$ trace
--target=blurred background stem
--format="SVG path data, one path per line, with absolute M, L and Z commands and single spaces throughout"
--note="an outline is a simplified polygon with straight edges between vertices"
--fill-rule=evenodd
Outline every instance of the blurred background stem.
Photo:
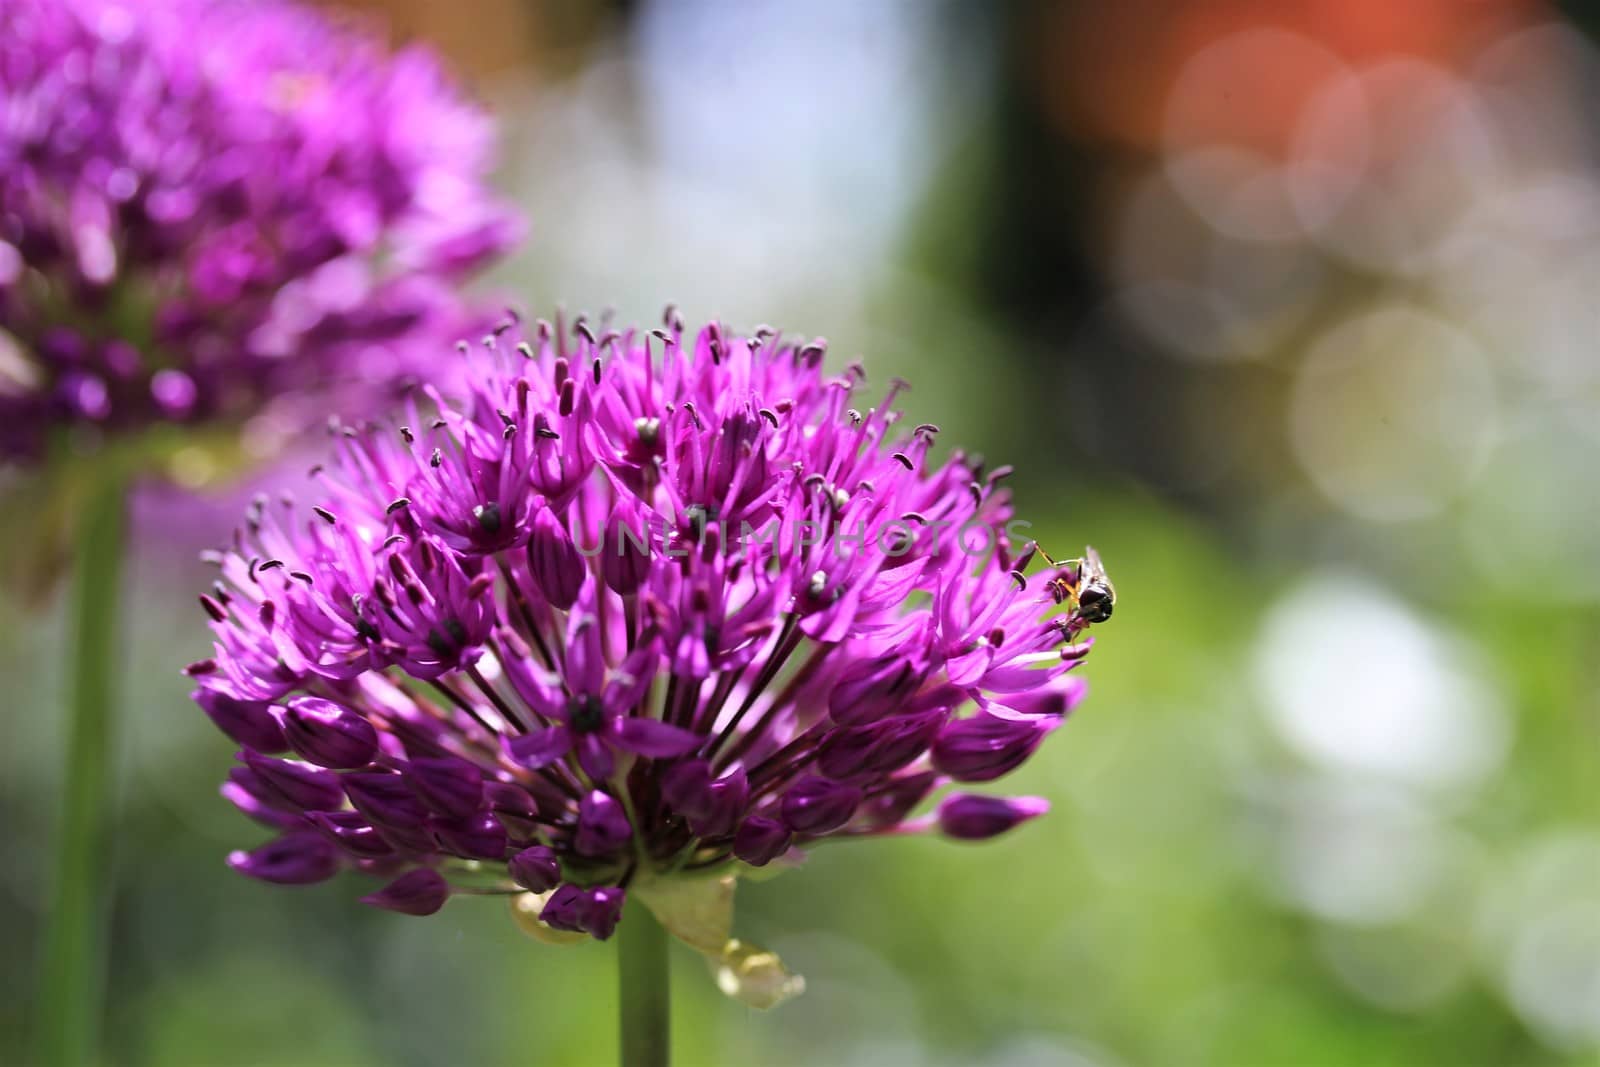
M 44 950 L 43 976 L 37 1017 L 38 1062 L 48 1065 L 78 1065 L 92 1062 L 98 1038 L 105 963 L 106 856 L 109 846 L 108 820 L 112 790 L 112 684 L 115 670 L 126 485 L 118 466 L 108 461 L 87 473 L 91 481 L 81 517 L 73 566 L 72 640 L 68 652 L 70 709 L 60 822 L 56 842 L 56 873 Z
M 620 1061 L 623 1067 L 666 1067 L 670 1059 L 670 976 L 667 933 L 648 908 L 634 904 L 617 928 L 619 975 L 620 1034 Z

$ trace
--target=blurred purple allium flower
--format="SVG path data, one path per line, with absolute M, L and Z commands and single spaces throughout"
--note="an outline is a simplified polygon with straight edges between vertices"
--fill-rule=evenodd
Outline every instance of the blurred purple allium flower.
M 608 937 L 632 891 L 656 910 L 663 885 L 795 859 L 817 842 L 938 829 L 957 839 L 989 838 L 1043 812 L 1039 798 L 951 797 L 931 816 L 912 813 L 947 783 L 991 781 L 1020 765 L 1080 700 L 1085 621 L 1044 579 L 1023 577 L 1035 550 L 1014 544 L 1005 473 L 958 452 L 940 466 L 929 461 L 936 428 L 901 429 L 897 384 L 872 394 L 859 366 L 824 372 L 824 342 L 789 342 L 764 329 L 740 338 L 713 324 L 688 338 L 670 311 L 667 330 L 628 334 L 580 321 L 570 330 L 540 322 L 531 343 L 513 344 L 507 328 L 464 356 L 474 383 L 469 401 L 452 406 L 430 390 L 400 428 L 346 428 L 307 500 L 260 498 L 231 549 L 217 556 L 222 578 L 202 602 L 213 623 L 215 657 L 190 666 L 201 708 L 243 749 L 223 794 L 281 836 L 230 861 L 239 871 L 274 883 L 318 880 L 345 866 L 395 880 L 366 902 L 417 915 L 437 909 L 447 889 L 533 895 L 545 928 Z
M 417 370 L 472 322 L 453 290 L 462 276 L 505 250 L 519 226 L 485 186 L 494 133 L 490 119 L 464 101 L 427 52 L 412 47 L 391 56 L 373 35 L 336 24 L 325 14 L 285 0 L 11 0 L 0 7 L 0 461 L 38 457 L 54 427 L 88 425 L 118 433 L 155 423 L 233 424 L 276 403 L 290 423 L 326 410 L 370 409 L 384 387 Z

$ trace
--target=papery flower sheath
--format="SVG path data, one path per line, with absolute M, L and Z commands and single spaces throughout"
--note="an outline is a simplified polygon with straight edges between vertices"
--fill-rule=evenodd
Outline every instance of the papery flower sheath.
M 110 435 L 158 424 L 229 427 L 269 407 L 285 426 L 337 410 L 371 411 L 475 319 L 454 293 L 458 280 L 508 247 L 518 224 L 485 186 L 493 135 L 489 117 L 465 103 L 427 51 L 413 47 L 390 56 L 374 37 L 288 0 L 9 0 L 0 7 L 0 460 L 29 461 L 42 455 L 54 429 L 91 426 Z
M 230 861 L 242 873 L 273 882 L 308 882 L 348 867 L 392 881 L 365 901 L 414 915 L 435 910 L 448 891 L 519 893 L 518 910 L 542 929 L 609 937 L 634 891 L 686 941 L 708 936 L 674 912 L 684 888 L 800 856 L 819 842 L 938 830 L 962 840 L 992 837 L 1044 812 L 1041 799 L 953 795 L 933 813 L 916 812 L 949 782 L 989 782 L 1020 765 L 1081 698 L 1086 622 L 1045 575 L 1025 576 L 1035 548 L 1014 538 L 1005 475 L 960 452 L 933 463 L 934 426 L 906 427 L 897 405 L 901 382 L 874 391 L 859 366 L 824 370 L 825 343 L 791 341 L 765 329 L 743 338 L 714 323 L 689 336 L 670 309 L 665 330 L 623 332 L 579 319 L 570 329 L 540 321 L 523 343 L 511 323 L 463 354 L 471 394 L 455 403 L 428 389 L 398 426 L 345 426 L 307 492 L 260 499 L 219 564 L 220 581 L 202 601 L 215 633 L 215 655 L 190 667 L 200 706 L 242 749 L 223 794 L 279 837 Z M 731 941 L 724 972 L 748 975 L 761 955 Z

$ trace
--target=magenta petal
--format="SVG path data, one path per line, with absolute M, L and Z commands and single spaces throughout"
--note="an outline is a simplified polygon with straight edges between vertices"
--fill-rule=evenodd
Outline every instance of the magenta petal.
M 554 726 L 517 737 L 502 739 L 502 748 L 511 759 L 530 769 L 539 769 L 555 762 L 572 749 L 571 731 L 565 726 Z
M 588 734 L 581 738 L 578 745 L 578 757 L 580 766 L 592 779 L 599 780 L 609 778 L 614 769 L 615 763 L 613 754 L 610 748 L 599 734 Z
M 653 719 L 630 718 L 620 720 L 617 730 L 616 743 L 621 747 L 637 754 L 654 758 L 670 758 L 688 754 L 700 746 L 706 739 L 691 731 Z
M 951 684 L 961 687 L 974 686 L 990 668 L 994 659 L 993 648 L 981 647 L 972 652 L 950 659 L 946 665 L 948 679 Z
M 1087 681 L 1079 676 L 1070 675 L 1059 678 L 1046 685 L 1025 693 L 1009 694 L 998 699 L 980 702 L 980 706 L 992 716 L 1012 721 L 1024 721 L 1042 718 L 1063 718 L 1080 702 L 1087 690 Z
M 660 655 L 653 642 L 636 649 L 626 657 L 606 687 L 602 699 L 606 711 L 611 714 L 621 715 L 626 714 L 642 700 L 653 682 L 660 659 Z

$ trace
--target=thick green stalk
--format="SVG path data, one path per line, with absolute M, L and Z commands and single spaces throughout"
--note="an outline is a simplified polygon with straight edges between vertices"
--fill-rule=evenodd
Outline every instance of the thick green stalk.
M 62 774 L 63 798 L 56 844 L 56 873 L 45 940 L 42 981 L 36 1016 L 38 1061 L 49 1067 L 80 1067 L 95 1060 L 105 978 L 108 828 L 114 774 L 112 697 L 117 664 L 119 588 L 124 537 L 125 483 L 110 462 L 89 474 L 95 481 L 80 517 L 73 574 L 74 591 L 70 659 L 67 755 Z
M 635 902 L 630 906 L 615 935 L 618 943 L 620 1015 L 620 1062 L 623 1067 L 667 1067 L 670 1059 L 670 987 L 668 934 L 647 907 Z

